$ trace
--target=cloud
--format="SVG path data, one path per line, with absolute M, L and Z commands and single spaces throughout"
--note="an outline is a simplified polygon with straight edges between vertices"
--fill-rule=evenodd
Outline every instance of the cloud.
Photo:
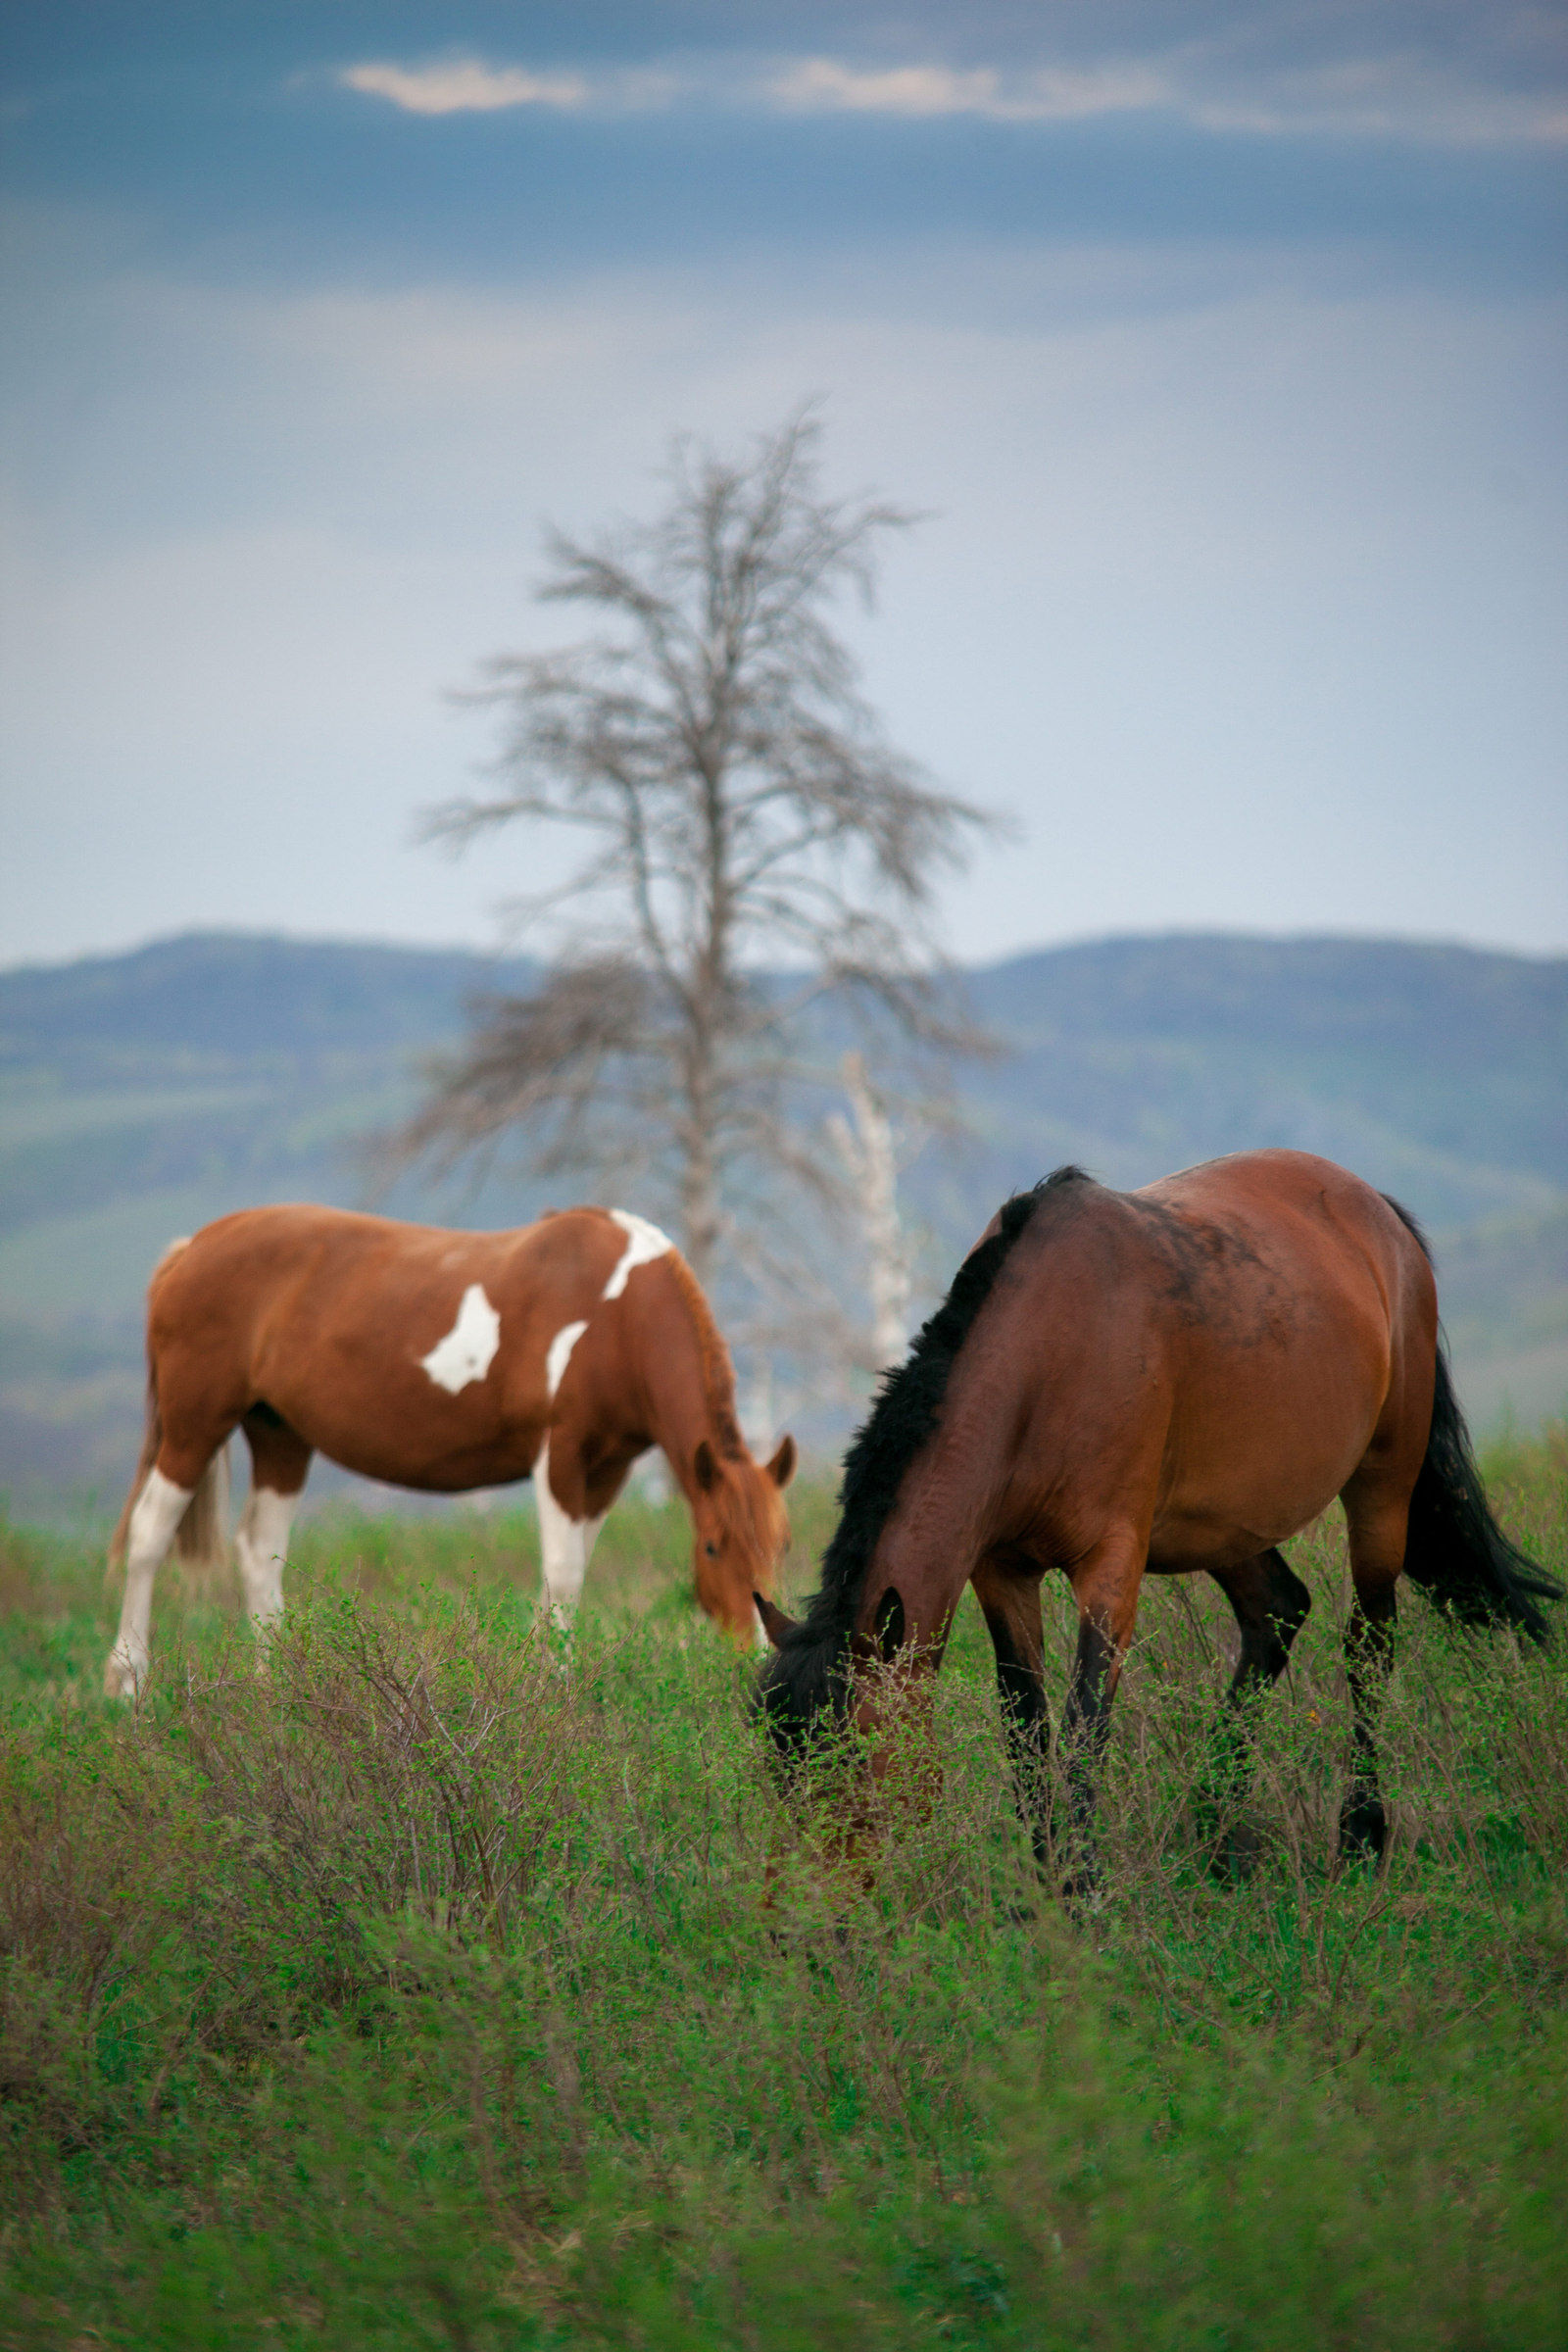
M 927 64 L 862 72 L 826 56 L 793 61 L 767 86 L 770 99 L 788 111 L 875 113 L 914 119 L 966 115 L 1001 121 L 1069 121 L 1168 103 L 1172 93 L 1167 78 L 1152 67 L 1135 63 L 1086 71 L 1051 70 L 1015 76 L 1006 85 L 998 70 L 988 67 L 960 70 Z
M 1391 54 L 1339 60 L 1322 68 L 1296 69 L 1235 63 L 1208 45 L 1193 43 L 1164 57 L 1129 58 L 1081 69 L 1048 68 L 1005 74 L 990 65 L 958 69 L 935 63 L 864 70 L 825 55 L 789 61 L 763 85 L 766 100 L 786 112 L 868 114 L 925 120 L 960 116 L 1011 122 L 1068 122 L 1109 114 L 1165 109 L 1199 129 L 1264 136 L 1313 134 L 1417 140 L 1448 145 L 1560 144 L 1568 139 L 1568 99 L 1549 87 L 1527 93 L 1484 88 L 1441 72 L 1420 56 Z
M 588 84 L 577 74 L 539 75 L 517 67 L 494 67 L 472 57 L 449 59 L 408 69 L 388 62 L 368 62 L 343 69 L 337 76 L 341 84 L 367 95 L 386 99 L 406 113 L 434 117 L 463 113 L 491 113 L 529 105 L 568 111 L 580 108 L 588 98 Z
M 414 115 L 432 117 L 535 108 L 623 116 L 664 109 L 682 98 L 731 111 L 879 117 L 916 122 L 961 118 L 1004 123 L 1045 125 L 1160 111 L 1201 132 L 1260 137 L 1328 136 L 1467 148 L 1568 143 L 1568 98 L 1549 74 L 1528 87 L 1503 87 L 1413 50 L 1345 54 L 1302 66 L 1222 38 L 1195 39 L 1156 54 L 1125 54 L 1078 64 L 956 66 L 933 60 L 867 66 L 826 54 L 778 58 L 769 64 L 733 55 L 660 69 L 540 73 L 468 55 L 406 65 L 372 59 L 338 70 L 339 84 Z

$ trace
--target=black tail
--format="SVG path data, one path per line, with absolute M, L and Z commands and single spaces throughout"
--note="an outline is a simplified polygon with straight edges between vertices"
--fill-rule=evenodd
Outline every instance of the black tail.
M 1503 1534 L 1488 1505 L 1463 1416 L 1453 1392 L 1445 1349 L 1440 1339 L 1431 1430 L 1427 1451 L 1410 1503 L 1404 1573 L 1434 1600 L 1465 1623 L 1475 1625 L 1510 1624 L 1543 1644 L 1548 1637 L 1548 1622 L 1536 1599 L 1562 1600 L 1565 1587 L 1536 1564 Z

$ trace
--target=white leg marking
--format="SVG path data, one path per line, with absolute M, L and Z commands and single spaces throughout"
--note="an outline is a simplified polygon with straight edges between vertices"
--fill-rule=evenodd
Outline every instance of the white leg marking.
M 628 1236 L 627 1245 L 611 1275 L 602 1294 L 603 1300 L 612 1300 L 623 1293 L 630 1274 L 637 1266 L 654 1260 L 670 1251 L 674 1246 L 667 1236 L 650 1222 L 632 1212 L 617 1209 L 608 1212 Z
M 259 1639 L 264 1639 L 283 1616 L 283 1573 L 289 1533 L 300 1495 L 286 1494 L 266 1488 L 252 1489 L 235 1532 L 235 1547 L 249 1619 Z
M 455 1396 L 470 1382 L 483 1381 L 500 1347 L 500 1318 L 480 1284 L 473 1283 L 465 1290 L 453 1329 L 419 1362 L 432 1382 Z
M 586 1320 L 568 1323 L 560 1330 L 550 1344 L 546 1357 L 547 1391 L 550 1400 L 555 1398 L 573 1349 L 587 1328 Z
M 149 1631 L 154 1580 L 195 1491 L 178 1488 L 155 1467 L 149 1474 L 134 1506 L 129 1523 L 125 1560 L 125 1588 L 118 1639 L 105 1668 L 105 1692 L 112 1697 L 133 1697 L 145 1674 L 149 1657 Z
M 770 1648 L 769 1641 L 760 1615 L 754 1610 L 755 1629 L 754 1638 L 754 1645 L 759 1651 L 765 1652 Z
M 572 1519 L 555 1495 L 549 1480 L 549 1441 L 548 1437 L 534 1465 L 533 1476 L 541 1541 L 542 1593 L 557 1627 L 568 1629 L 578 1607 L 586 1571 L 593 1549 L 605 1522 L 605 1515 L 585 1520 Z

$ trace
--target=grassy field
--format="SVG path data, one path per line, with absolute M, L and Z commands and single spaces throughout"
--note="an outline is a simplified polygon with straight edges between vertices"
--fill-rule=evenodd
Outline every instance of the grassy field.
M 154 1683 L 138 1711 L 107 1710 L 96 1694 L 115 1609 L 93 1547 L 13 1529 L 0 1540 L 0 2344 L 6 2346 L 789 2347 L 962 2345 L 1272 2352 L 1288 2347 L 1554 2348 L 1568 2339 L 1568 1674 L 1562 1660 L 1453 1635 L 1412 1594 L 1385 1732 L 1396 1838 L 1385 1871 L 1339 1870 L 1332 1852 L 1349 1731 L 1338 1657 L 1344 1541 L 1334 1519 L 1292 1547 L 1316 1607 L 1268 1716 L 1253 1813 L 1263 1863 L 1248 1886 L 1216 1886 L 1198 1866 L 1189 1802 L 1229 1638 L 1205 1592 L 1151 1588 L 1118 1709 L 1105 1798 L 1106 1899 L 1077 1922 L 1038 1895 L 1011 1814 L 984 1632 L 967 1600 L 939 1690 L 945 1802 L 906 1831 L 865 1897 L 830 1890 L 796 1849 L 746 1716 L 748 1674 L 689 1609 L 683 1515 L 631 1503 L 610 1523 L 569 1676 L 532 1627 L 530 1520 L 316 1521 L 298 1539 L 288 1626 L 263 1680 L 226 1591 L 164 1591 Z M 1509 1527 L 1559 1572 L 1568 1566 L 1568 1446 L 1561 1431 L 1492 1460 L 1493 1493 Z M 799 1497 L 798 1589 L 832 1517 L 826 1492 Z

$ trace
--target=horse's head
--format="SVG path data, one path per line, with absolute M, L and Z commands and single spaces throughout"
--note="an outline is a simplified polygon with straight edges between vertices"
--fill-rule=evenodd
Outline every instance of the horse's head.
M 834 1896 L 864 1894 L 874 1884 L 877 1854 L 891 1827 L 928 1820 L 941 1798 L 942 1777 L 931 1736 L 934 1657 L 906 1642 L 906 1618 L 901 1594 L 887 1588 L 869 1626 L 836 1629 L 818 1609 L 804 1624 L 791 1619 L 760 1592 L 754 1598 L 771 1652 L 757 1682 L 756 1710 L 771 1740 L 773 1759 L 794 1824 L 785 1847 L 796 1843 Z M 770 1902 L 783 1848 L 775 1848 L 767 1873 Z
M 700 1605 L 739 1642 L 752 1642 L 758 1627 L 753 1592 L 770 1592 L 776 1565 L 788 1539 L 789 1527 L 782 1492 L 796 1470 L 797 1451 L 793 1438 L 785 1437 L 768 1463 L 760 1465 L 748 1451 L 719 1454 L 706 1438 L 698 1444 L 693 1465 L 693 1512 L 695 1523 L 695 1581 Z
M 817 1736 L 847 1729 L 873 1743 L 885 1730 L 886 1718 L 903 1710 L 908 1690 L 924 1684 L 935 1658 L 906 1643 L 906 1622 L 902 1593 L 891 1584 L 884 1592 L 868 1627 L 824 1625 L 819 1601 L 805 1622 L 792 1619 L 759 1589 L 752 1597 L 770 1654 L 761 1668 L 757 1687 L 757 1707 L 782 1763 L 792 1767 L 805 1759 Z

